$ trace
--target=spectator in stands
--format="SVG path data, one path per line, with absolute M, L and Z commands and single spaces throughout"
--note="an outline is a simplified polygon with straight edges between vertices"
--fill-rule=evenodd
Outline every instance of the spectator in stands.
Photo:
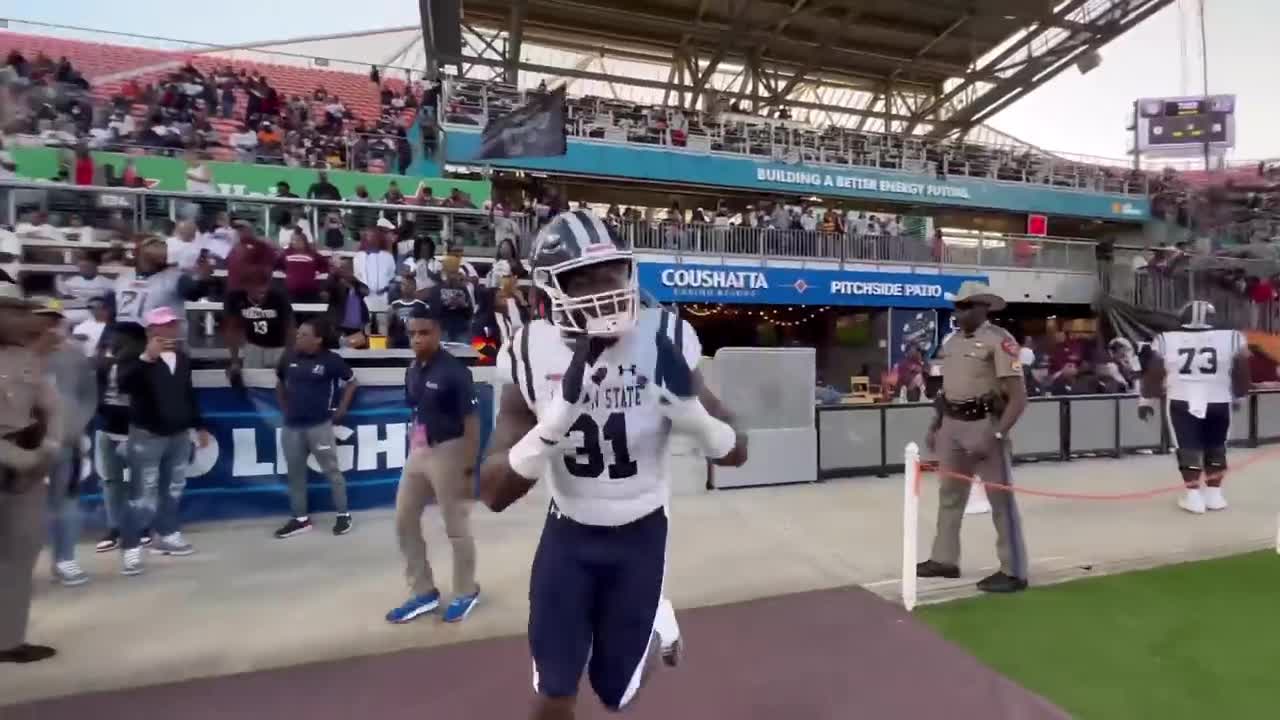
M 1077 358 L 1071 358 L 1063 364 L 1062 368 L 1051 376 L 1049 384 L 1049 394 L 1056 396 L 1079 394 L 1086 394 L 1090 392 L 1086 383 L 1081 380 Z
M 471 339 L 472 320 L 476 307 L 475 294 L 472 284 L 461 268 L 461 256 L 449 254 L 442 261 L 443 271 L 439 282 L 428 299 L 428 304 L 439 309 L 437 313 L 444 341 L 468 344 Z
M 346 347 L 361 348 L 368 346 L 366 331 L 370 318 L 370 313 L 364 298 L 369 292 L 368 287 L 355 277 L 352 258 L 342 258 L 338 265 L 334 267 L 330 274 L 330 283 L 328 291 L 329 305 L 327 313 L 331 327 L 336 328 Z
M 352 526 L 348 505 L 345 479 L 339 469 L 333 423 L 342 421 L 350 407 L 357 388 L 357 381 L 351 368 L 340 356 L 324 347 L 324 331 L 315 319 L 302 323 L 298 328 L 293 349 L 282 358 L 276 369 L 279 380 L 276 391 L 284 422 L 280 443 L 287 462 L 291 518 L 274 535 L 281 540 L 308 531 L 313 527 L 308 513 L 307 482 L 307 457 L 312 455 L 329 482 L 337 517 L 332 531 L 335 536 L 349 533 Z M 340 388 L 342 393 L 335 409 L 333 404 Z
M 101 296 L 92 298 L 87 301 L 89 316 L 74 326 L 71 332 L 73 338 L 81 344 L 87 357 L 94 358 L 98 357 L 100 344 L 106 335 L 106 330 L 114 320 L 111 298 L 111 290 L 109 286 Z
M 88 581 L 88 577 L 76 559 L 75 548 L 80 536 L 81 522 L 79 505 L 80 455 L 80 440 L 95 412 L 97 401 L 96 376 L 82 349 L 73 343 L 66 342 L 67 328 L 60 301 L 52 300 L 34 312 L 44 320 L 44 328 L 35 345 L 36 352 L 44 358 L 47 377 L 58 392 L 61 405 L 61 427 L 57 429 L 60 452 L 49 474 L 48 503 L 51 526 L 51 556 L 53 577 L 64 586 L 78 586 Z
M 391 303 L 388 314 L 388 325 L 387 329 L 388 347 L 395 349 L 405 349 L 409 347 L 408 323 L 414 307 L 422 302 L 427 293 L 419 291 L 413 273 L 407 270 L 402 272 L 400 280 L 398 297 Z
M 277 266 L 279 253 L 276 248 L 260 239 L 257 235 L 252 225 L 244 221 L 236 221 L 234 225 L 238 238 L 227 259 L 227 281 L 226 286 L 228 292 L 252 286 L 260 286 L 270 281 L 272 269 Z
M 345 246 L 347 241 L 346 232 L 341 213 L 335 211 L 326 214 L 320 234 L 325 247 L 331 250 L 340 250 Z
M 251 129 L 247 123 L 241 123 L 238 132 L 231 134 L 228 139 L 231 146 L 237 153 L 237 158 L 240 162 L 251 163 L 256 162 L 258 146 L 258 134 Z
M 74 170 L 73 174 L 74 184 L 81 186 L 89 186 L 94 185 L 94 176 L 95 168 L 93 160 L 86 145 L 82 144 L 75 149 L 75 155 Z
M 224 301 L 223 324 L 230 357 L 227 373 L 233 384 L 240 385 L 240 371 L 245 368 L 254 369 L 275 368 L 295 332 L 295 321 L 289 297 L 274 285 L 264 283 L 228 293 Z
M 336 201 L 341 201 L 342 197 L 337 187 L 330 182 L 326 171 L 320 171 L 317 175 L 317 181 L 311 185 L 307 192 L 307 198 L 312 199 Z
M 153 507 L 155 503 L 154 493 L 145 488 L 135 489 L 126 483 L 134 477 L 126 477 L 128 432 L 131 401 L 127 393 L 121 392 L 118 373 L 120 354 L 108 325 L 95 357 L 98 383 L 101 392 L 98 400 L 97 419 L 94 442 L 95 454 L 94 467 L 101 481 L 108 532 L 96 545 L 96 551 L 102 553 L 119 549 L 121 540 L 120 521 L 129 512 L 142 513 L 142 507 Z M 138 531 L 140 546 L 149 546 L 152 541 L 150 528 L 144 527 Z M 121 563 L 126 575 L 141 571 L 140 558 L 137 564 Z
M 392 283 L 396 278 L 396 262 L 394 256 L 386 249 L 386 236 L 379 227 L 365 231 L 360 250 L 355 254 L 353 266 L 356 278 L 369 289 L 368 301 L 371 310 L 378 312 L 386 309 L 389 302 L 388 292 Z
M 58 277 L 57 282 L 58 295 L 65 299 L 74 301 L 74 305 L 82 308 L 87 306 L 91 300 L 109 295 L 113 292 L 114 281 L 99 274 L 99 264 L 96 256 L 93 252 L 81 250 L 77 255 L 78 274 Z
M 176 223 L 173 236 L 166 239 L 166 243 L 169 265 L 182 266 L 184 260 L 192 255 L 191 249 L 194 245 L 197 230 L 195 222 L 187 219 Z M 194 260 L 190 260 L 190 267 L 194 267 Z
M 514 277 L 518 279 L 527 277 L 527 273 L 520 260 L 514 244 L 510 239 L 504 239 L 499 242 L 496 249 L 493 262 L 484 279 L 485 286 L 492 290 L 498 288 L 507 277 Z
M 285 286 L 288 296 L 293 302 L 304 303 L 322 302 L 323 289 L 319 276 L 329 272 L 329 263 L 328 258 L 317 253 L 301 230 L 295 229 L 289 248 L 281 258 L 280 267 L 285 275 Z
M 130 396 L 129 466 L 132 479 L 130 504 L 119 519 L 124 557 L 122 573 L 135 574 L 141 571 L 140 536 L 141 519 L 133 506 L 140 488 L 155 485 L 157 503 L 152 525 L 159 537 L 152 545 L 153 551 L 172 556 L 191 555 L 195 550 L 182 536 L 178 507 L 186 482 L 186 470 L 192 451 L 192 433 L 199 448 L 209 445 L 210 437 L 205 428 L 192 383 L 190 360 L 179 341 L 181 324 L 179 314 L 169 307 L 158 307 L 146 313 L 147 344 L 140 355 L 121 359 L 119 387 Z

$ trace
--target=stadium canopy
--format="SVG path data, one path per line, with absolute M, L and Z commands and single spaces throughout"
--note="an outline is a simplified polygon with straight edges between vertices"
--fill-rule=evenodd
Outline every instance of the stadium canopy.
M 570 94 L 615 98 L 641 104 L 705 108 L 715 98 L 738 101 L 751 112 L 768 114 L 786 106 L 794 119 L 818 126 L 831 124 L 868 130 L 941 136 L 966 133 L 973 140 L 1025 145 L 982 124 L 997 113 L 1079 61 L 1086 67 L 1091 53 L 1173 2 L 1169 0 L 462 0 L 462 57 L 444 57 L 426 42 L 417 25 L 203 49 L 207 53 L 315 66 L 361 65 L 428 73 L 439 67 L 446 74 L 529 87 L 567 83 Z

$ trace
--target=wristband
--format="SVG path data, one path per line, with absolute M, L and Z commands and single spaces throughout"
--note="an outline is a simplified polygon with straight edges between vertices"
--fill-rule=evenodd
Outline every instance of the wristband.
M 561 442 L 567 434 L 576 417 L 576 408 L 557 396 L 551 402 L 545 413 L 545 418 L 538 423 L 508 451 L 508 463 L 514 472 L 529 480 L 537 480 L 545 473 L 551 457 L 559 453 Z
M 1154 409 L 1158 407 L 1158 399 L 1152 398 L 1141 397 L 1138 403 L 1140 407 L 1146 407 Z
M 722 459 L 733 450 L 737 441 L 737 433 L 731 426 L 709 414 L 698 398 L 690 399 L 672 401 L 667 407 L 675 429 L 693 435 L 706 455 L 714 460 Z

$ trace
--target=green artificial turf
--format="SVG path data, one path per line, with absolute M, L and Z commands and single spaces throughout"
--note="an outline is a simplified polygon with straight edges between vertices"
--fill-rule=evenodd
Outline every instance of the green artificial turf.
M 983 596 L 917 609 L 918 616 L 950 640 L 1011 679 L 1049 699 L 1082 720 L 1244 720 L 1280 718 L 1280 555 L 1269 551 L 1066 583 L 1008 596 Z

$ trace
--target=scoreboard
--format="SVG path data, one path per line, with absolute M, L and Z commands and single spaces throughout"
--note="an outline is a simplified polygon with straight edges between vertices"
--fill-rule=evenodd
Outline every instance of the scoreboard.
M 1135 132 L 1135 147 L 1137 151 L 1153 154 L 1175 154 L 1187 150 L 1203 151 L 1206 143 L 1213 149 L 1224 150 L 1235 145 L 1234 119 L 1235 95 L 1216 95 L 1212 96 L 1149 98 L 1136 101 L 1133 119 L 1129 129 Z

